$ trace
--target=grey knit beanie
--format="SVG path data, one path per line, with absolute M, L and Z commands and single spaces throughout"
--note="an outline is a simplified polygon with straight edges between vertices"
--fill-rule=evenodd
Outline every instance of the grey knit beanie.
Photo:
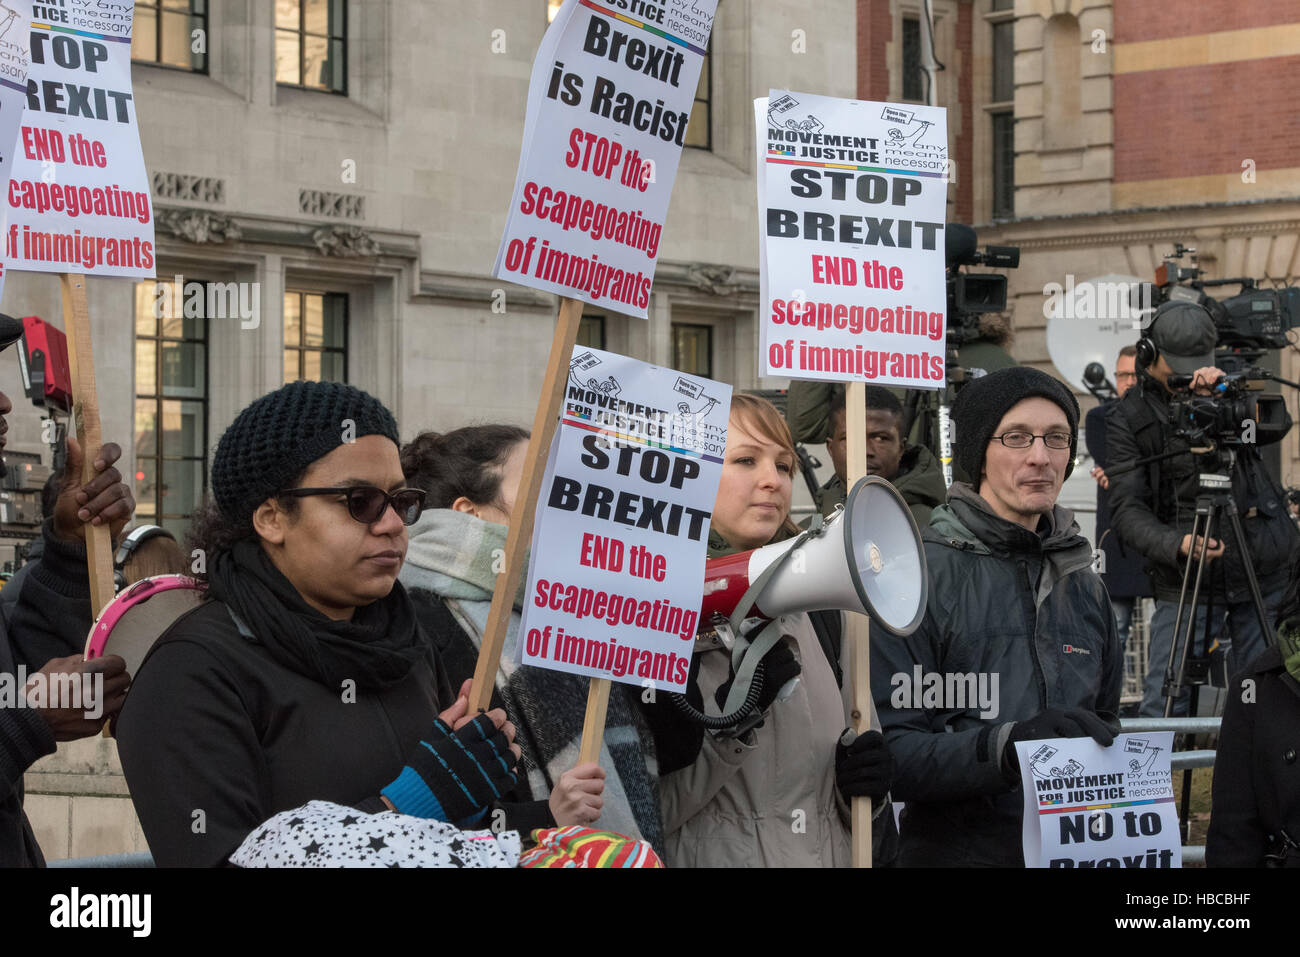
M 223 516 L 232 523 L 247 521 L 260 504 L 285 488 L 310 465 L 344 443 L 345 437 L 358 438 L 376 433 L 399 443 L 398 431 L 394 417 L 376 398 L 353 386 L 330 382 L 296 381 L 254 401 L 238 415 L 219 441 L 211 468 L 212 493 Z

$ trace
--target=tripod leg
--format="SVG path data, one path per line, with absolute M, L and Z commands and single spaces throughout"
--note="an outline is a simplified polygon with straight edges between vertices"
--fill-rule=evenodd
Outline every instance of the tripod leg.
M 1245 570 L 1255 612 L 1266 648 L 1272 647 L 1275 642 L 1275 637 L 1267 623 L 1267 616 L 1265 612 L 1263 599 L 1253 565 L 1253 561 L 1247 548 L 1244 533 L 1235 501 L 1230 501 L 1227 508 L 1238 554 Z M 1248 662 L 1242 661 L 1241 667 L 1247 666 Z
M 1192 561 L 1190 553 L 1184 573 L 1177 614 L 1170 649 L 1164 689 L 1166 698 L 1165 717 L 1172 717 L 1176 701 L 1182 689 L 1188 649 L 1191 643 L 1195 627 L 1197 605 L 1206 563 L 1206 548 L 1202 548 L 1198 559 L 1185 632 L 1183 625 L 1183 613 L 1188 603 L 1187 587 L 1191 574 Z M 1206 539 L 1211 521 L 1212 506 L 1207 498 L 1198 498 L 1197 510 L 1192 529 L 1192 548 L 1204 531 Z

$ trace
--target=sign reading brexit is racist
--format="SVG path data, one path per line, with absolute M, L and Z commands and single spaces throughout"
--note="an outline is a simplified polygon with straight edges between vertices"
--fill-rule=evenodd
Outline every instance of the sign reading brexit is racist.
M 520 659 L 524 664 L 684 692 L 698 622 L 710 519 L 721 473 L 731 395 L 729 386 L 598 350 L 577 347 L 571 363 L 563 414 L 552 448 L 540 494 L 521 623 Z
M 645 318 L 671 192 L 700 75 L 717 0 L 566 0 L 543 40 L 533 67 L 520 163 L 508 218 L 493 272 L 496 277 Z
M 148 178 L 140 145 L 130 75 L 133 3 L 128 0 L 97 0 L 92 4 L 67 0 L 36 4 L 30 34 L 30 66 L 26 82 L 26 100 L 6 193 L 5 262 L 10 269 L 145 278 L 155 276 L 153 215 Z
M 768 99 L 756 101 L 761 297 L 761 362 L 763 375 L 887 384 L 936 389 L 945 383 L 946 300 L 944 232 L 948 164 L 945 111 L 938 108 L 840 99 L 773 89 Z

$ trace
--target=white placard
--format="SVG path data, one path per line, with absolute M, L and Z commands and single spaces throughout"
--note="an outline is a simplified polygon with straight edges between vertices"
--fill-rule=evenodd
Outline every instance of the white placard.
M 767 99 L 756 101 L 761 292 L 760 361 L 763 376 L 869 382 L 937 390 L 945 383 L 946 299 L 944 225 L 949 170 L 945 111 L 939 108 L 842 99 L 773 89 Z
M 731 397 L 731 386 L 582 346 L 574 349 L 564 406 L 540 492 L 521 624 L 520 661 L 526 664 L 673 691 L 684 691 L 698 623 L 710 520 L 721 472 Z
M 1023 843 L 1027 867 L 1166 868 L 1181 867 L 1181 836 L 1173 794 L 1171 769 L 1172 731 L 1118 734 L 1112 746 L 1104 748 L 1088 737 L 1036 740 L 1016 743 L 1025 798 Z
M 130 74 L 133 3 L 128 0 L 96 0 L 92 3 L 58 1 L 40 5 L 32 23 L 27 96 L 6 193 L 5 262 L 8 269 L 151 279 L 155 274 L 154 230 L 149 181 L 140 145 Z
M 493 276 L 645 319 L 671 193 L 718 0 L 567 0 L 544 37 L 533 67 L 518 174 Z
M 30 62 L 31 0 L 1 0 L 0 5 L 0 184 L 8 181 L 18 134 L 27 99 L 27 79 Z M 0 215 L 0 235 L 4 234 L 8 219 L 8 207 Z M 4 268 L 0 263 L 0 298 L 3 290 Z

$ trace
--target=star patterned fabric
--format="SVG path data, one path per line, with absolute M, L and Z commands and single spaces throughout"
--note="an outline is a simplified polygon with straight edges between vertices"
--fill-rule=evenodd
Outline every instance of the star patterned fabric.
M 301 807 L 279 813 L 248 835 L 229 861 L 236 866 L 254 868 L 326 867 L 331 868 L 425 867 L 430 868 L 513 868 L 518 863 L 522 849 L 519 832 L 463 831 L 447 823 L 388 812 L 367 815 L 352 808 L 317 800 Z

